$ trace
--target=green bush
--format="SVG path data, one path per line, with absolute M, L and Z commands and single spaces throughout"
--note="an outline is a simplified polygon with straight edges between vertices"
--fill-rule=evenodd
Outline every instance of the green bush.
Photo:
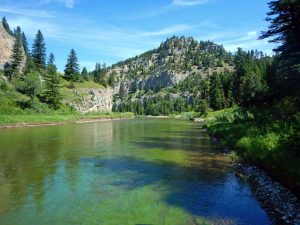
M 39 95 L 42 91 L 42 87 L 39 75 L 40 74 L 36 72 L 34 73 L 29 73 L 25 75 L 27 76 L 16 78 L 11 82 L 15 85 L 17 91 L 28 96 L 32 98 Z
M 24 110 L 28 110 L 26 111 L 33 113 L 37 113 L 48 114 L 52 112 L 52 111 L 48 106 L 47 104 L 40 102 L 38 98 L 34 97 L 28 100 L 19 101 L 18 104 L 18 106 Z
M 300 115 L 297 102 L 298 98 L 287 98 L 268 107 L 258 108 L 252 107 L 243 109 L 239 108 L 223 110 L 218 112 L 209 113 L 207 118 L 208 124 L 206 125 L 210 134 L 220 139 L 220 144 L 234 148 L 242 160 L 250 161 L 266 169 L 278 178 L 284 178 L 285 182 L 294 187 L 300 184 L 300 153 L 299 149 L 300 143 Z M 287 104 L 291 101 L 291 105 Z

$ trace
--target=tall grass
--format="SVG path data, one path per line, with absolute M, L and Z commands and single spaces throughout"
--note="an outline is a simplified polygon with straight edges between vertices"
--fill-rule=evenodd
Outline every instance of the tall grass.
M 129 118 L 133 118 L 135 114 L 131 113 L 116 113 L 96 112 L 98 113 L 82 114 L 78 113 L 74 114 L 36 114 L 38 113 L 32 114 L 0 114 L 0 128 L 1 126 L 12 125 L 22 125 L 31 124 L 52 123 L 61 123 L 59 122 L 67 123 L 74 122 L 82 120 L 87 120 L 106 119 Z
M 210 134 L 220 140 L 220 144 L 224 146 L 228 146 L 235 150 L 239 157 L 244 161 L 253 163 L 265 169 L 272 175 L 288 185 L 298 193 L 300 193 L 300 124 L 299 99 L 287 98 L 271 106 L 259 108 L 254 107 L 250 108 L 233 108 L 216 112 L 209 113 L 206 126 Z

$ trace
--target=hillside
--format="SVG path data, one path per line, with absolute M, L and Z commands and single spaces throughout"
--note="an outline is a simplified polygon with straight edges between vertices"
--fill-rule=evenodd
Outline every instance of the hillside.
M 13 48 L 15 43 L 16 38 L 7 32 L 3 26 L 3 25 L 4 24 L 0 23 L 0 65 L 0 70 L 3 70 L 5 66 L 6 66 L 11 63 L 12 59 Z M 20 68 L 23 69 L 25 68 L 25 58 L 26 58 L 24 50 L 22 50 L 23 58 Z
M 0 23 L 0 61 L 0 69 L 4 69 L 4 67 L 6 63 L 10 63 L 11 59 L 12 51 L 15 40 L 15 38 L 8 33 L 4 28 L 2 23 Z
M 222 46 L 209 41 L 199 42 L 190 37 L 173 37 L 168 39 L 164 42 L 156 49 L 151 50 L 140 55 L 115 64 L 108 68 L 107 76 L 117 76 L 121 82 L 118 85 L 119 93 L 132 93 L 138 90 L 151 90 L 155 91 L 159 88 L 170 87 L 175 85 L 192 75 L 196 74 L 202 77 L 206 77 L 211 73 L 224 71 L 225 69 L 232 70 L 233 68 L 232 55 L 226 51 Z
M 138 109 L 131 108 L 146 108 L 145 104 L 167 96 L 169 102 L 174 102 L 174 104 L 185 104 L 190 105 L 190 109 L 196 108 L 198 97 L 206 92 L 201 86 L 203 82 L 208 80 L 211 75 L 234 71 L 233 55 L 225 50 L 222 45 L 218 45 L 209 41 L 197 41 L 190 37 L 174 37 L 168 39 L 157 48 L 144 53 L 140 55 L 115 64 L 105 70 L 104 76 L 106 80 L 116 80 L 113 86 L 115 95 L 114 100 L 114 111 L 134 111 L 136 114 Z M 178 111 L 189 111 L 187 105 Z M 149 114 L 157 114 L 150 110 Z

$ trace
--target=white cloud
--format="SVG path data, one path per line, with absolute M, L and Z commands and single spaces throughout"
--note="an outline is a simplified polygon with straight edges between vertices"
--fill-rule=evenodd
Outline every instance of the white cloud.
M 181 6 L 194 6 L 202 4 L 205 4 L 209 2 L 211 0 L 173 0 L 172 4 L 174 5 Z
M 75 1 L 73 0 L 40 0 L 39 3 L 40 4 L 46 4 L 54 2 L 57 3 L 65 5 L 65 7 L 69 8 L 73 8 L 75 3 Z
M 160 29 L 161 30 L 147 32 L 143 32 L 138 35 L 143 36 L 159 36 L 168 35 L 177 34 L 175 33 L 180 32 L 188 30 L 192 28 L 192 26 L 185 24 L 178 24 L 176 25 L 175 25 Z
M 252 37 L 257 37 L 257 31 L 251 31 L 247 33 L 247 36 Z
M 127 20 L 135 20 L 148 18 L 160 16 L 160 15 L 168 13 L 178 9 L 181 6 L 189 6 L 204 5 L 214 0 L 172 0 L 172 2 L 170 4 L 162 6 L 163 7 L 153 8 L 151 10 L 145 11 L 140 11 L 135 14 L 131 14 L 129 17 L 128 15 L 125 17 L 121 17 L 118 19 Z
M 42 32 L 44 37 L 47 38 L 52 38 L 56 37 L 59 32 L 59 27 L 50 22 L 42 20 L 36 20 L 24 17 L 16 17 L 18 18 L 13 18 L 9 20 L 9 24 L 10 24 L 12 28 L 15 27 L 20 26 L 27 36 L 32 37 L 34 37 L 38 30 L 40 29 Z
M 55 16 L 55 14 L 54 13 L 50 13 L 46 11 L 40 10 L 27 9 L 15 7 L 12 7 L 0 6 L 0 12 L 8 13 L 12 14 L 25 16 L 30 17 L 48 18 L 54 18 Z
M 242 48 L 245 50 L 249 50 L 256 49 L 261 50 L 268 54 L 272 54 L 272 49 L 273 49 L 275 45 L 268 42 L 268 40 L 258 40 L 259 32 L 255 31 L 242 32 L 240 31 L 221 31 L 217 32 L 213 32 L 205 36 L 198 36 L 197 40 L 210 40 L 215 42 L 224 46 L 226 50 L 233 52 L 235 52 L 236 51 L 238 47 Z

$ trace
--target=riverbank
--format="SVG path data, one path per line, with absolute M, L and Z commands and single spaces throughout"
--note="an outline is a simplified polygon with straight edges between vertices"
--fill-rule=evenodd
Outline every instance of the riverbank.
M 134 113 L 91 113 L 89 114 L 69 114 L 65 115 L 53 114 L 48 115 L 42 114 L 27 114 L 5 115 L 0 115 L 0 129 L 7 128 L 25 127 L 40 126 L 48 126 L 64 124 L 77 123 L 82 123 L 102 121 L 110 120 L 134 118 Z
M 263 206 L 269 214 L 275 217 L 280 224 L 300 224 L 300 168 L 299 164 L 300 160 L 299 151 L 299 114 L 296 102 L 287 101 L 290 107 L 286 107 L 282 102 L 267 108 L 242 108 L 236 107 L 209 113 L 204 120 L 204 126 L 208 131 L 214 142 L 221 147 L 224 151 L 231 159 L 236 169 L 236 174 L 240 179 L 249 183 L 251 187 L 253 194 L 261 201 Z
M 298 149 L 299 147 L 299 133 L 300 121 L 299 113 L 296 106 L 287 108 L 282 105 L 278 105 L 268 108 L 232 108 L 211 113 L 206 117 L 204 127 L 208 129 L 209 134 L 218 140 L 218 144 L 228 152 L 233 160 L 254 165 L 264 170 L 274 179 L 290 189 L 298 196 L 300 196 L 300 157 Z M 288 102 L 292 105 L 294 103 Z
M 269 214 L 275 217 L 277 222 L 281 224 L 288 224 L 292 225 L 296 224 L 300 224 L 300 201 L 291 191 L 284 187 L 280 184 L 272 179 L 263 171 L 255 166 L 244 164 L 235 163 L 236 172 L 236 176 L 240 178 L 243 181 L 247 181 L 250 185 L 253 195 L 257 198 L 262 202 L 263 206 L 268 213 Z

